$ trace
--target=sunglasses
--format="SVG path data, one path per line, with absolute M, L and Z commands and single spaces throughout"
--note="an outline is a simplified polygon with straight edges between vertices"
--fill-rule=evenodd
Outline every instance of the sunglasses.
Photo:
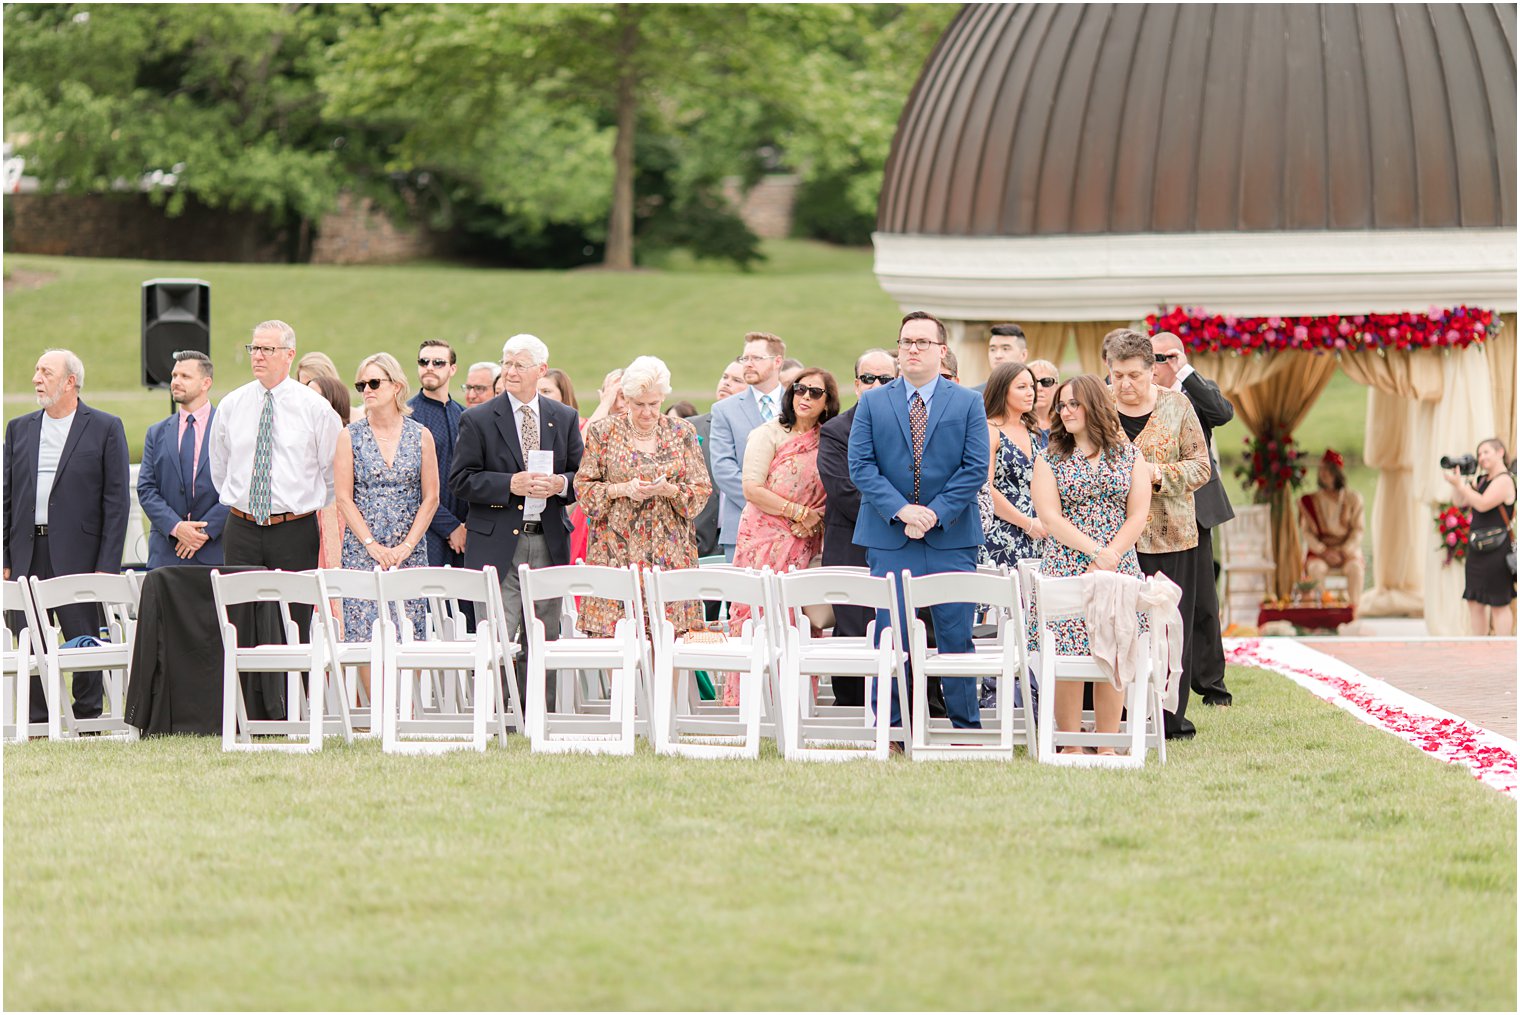
M 795 395 L 806 395 L 814 399 L 822 399 L 827 393 L 826 388 L 809 385 L 806 385 L 799 382 L 793 384 L 792 389 Z
M 895 379 L 893 375 L 877 374 L 866 373 L 858 375 L 856 379 L 862 383 L 867 385 L 878 384 L 885 384 Z
M 375 392 L 385 381 L 381 379 L 372 379 L 366 380 L 360 380 L 355 383 L 355 390 L 362 394 L 367 389 Z
M 1165 363 L 1175 358 L 1176 354 L 1172 353 L 1156 353 L 1154 356 L 1155 361 L 1159 363 Z
M 1040 387 L 1047 388 L 1054 387 L 1059 381 L 1055 378 L 1035 378 L 1036 382 Z
M 430 366 L 437 369 L 441 369 L 449 365 L 449 361 L 445 359 L 431 359 L 419 357 L 417 361 L 418 366 L 423 367 Z

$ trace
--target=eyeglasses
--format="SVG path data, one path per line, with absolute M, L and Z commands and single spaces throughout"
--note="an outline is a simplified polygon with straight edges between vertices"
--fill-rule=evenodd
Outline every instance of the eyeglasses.
M 419 357 L 417 361 L 418 366 L 423 367 L 430 366 L 437 369 L 441 369 L 449 365 L 449 361 L 445 359 L 431 359 Z
M 468 394 L 485 392 L 491 390 L 491 385 L 475 385 L 465 384 L 462 389 Z
M 1076 411 L 1084 408 L 1078 401 L 1072 400 L 1054 402 L 1053 409 L 1058 413 L 1063 413 L 1069 410 Z
M 537 364 L 530 362 L 523 362 L 504 360 L 501 365 L 503 371 L 512 370 L 523 372 L 533 369 Z
M 895 379 L 894 375 L 864 373 L 857 375 L 857 380 L 866 385 L 885 384 Z
M 376 379 L 372 378 L 367 380 L 360 380 L 355 383 L 355 390 L 362 394 L 367 389 L 375 392 L 385 381 L 381 379 Z
M 1174 353 L 1155 353 L 1154 356 L 1155 361 L 1159 363 L 1165 363 L 1175 358 L 1176 354 Z
M 899 338 L 898 345 L 900 348 L 912 350 L 922 350 L 933 346 L 946 344 L 936 340 L 920 339 L 903 339 Z
M 1054 387 L 1058 382 L 1056 378 L 1044 377 L 1046 378 L 1036 378 L 1035 380 L 1038 385 L 1043 388 L 1047 388 Z
M 284 351 L 284 347 L 272 347 L 268 346 L 247 344 L 244 347 L 250 356 L 261 356 L 266 357 L 274 355 L 275 353 Z
M 742 364 L 757 364 L 768 360 L 779 359 L 780 357 L 767 355 L 763 356 L 753 355 L 742 355 L 735 360 Z
M 808 385 L 798 382 L 792 385 L 793 392 L 797 395 L 806 395 L 814 399 L 822 399 L 827 393 L 826 389 L 822 387 Z

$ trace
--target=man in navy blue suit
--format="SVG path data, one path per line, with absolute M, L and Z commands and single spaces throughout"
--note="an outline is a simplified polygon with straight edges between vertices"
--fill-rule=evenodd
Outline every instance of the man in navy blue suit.
M 988 474 L 989 450 L 984 403 L 975 392 L 940 377 L 947 349 L 945 325 L 928 313 L 916 310 L 903 318 L 898 341 L 899 377 L 885 386 L 864 392 L 856 409 L 848 447 L 850 475 L 862 498 L 853 538 L 866 549 L 872 575 L 907 572 L 913 575 L 975 571 L 983 534 L 975 499 Z M 972 652 L 973 603 L 932 607 L 938 652 Z M 980 728 L 974 678 L 942 679 L 947 714 L 956 728 Z M 899 723 L 900 707 L 894 689 L 892 724 Z M 878 631 L 888 625 L 887 611 L 878 611 Z
M 206 354 L 193 350 L 176 352 L 169 391 L 177 407 L 175 414 L 151 426 L 147 431 L 137 487 L 140 504 L 150 520 L 148 567 L 152 568 L 183 563 L 220 566 L 224 561 L 221 536 L 229 512 L 212 481 L 207 436 L 215 411 L 208 400 L 213 381 L 213 364 Z
M 32 378 L 40 410 L 11 420 L 5 429 L 3 500 L 3 577 L 33 576 L 44 579 L 68 574 L 119 573 L 130 507 L 128 451 L 121 419 L 89 407 L 78 397 L 84 381 L 83 362 L 69 350 L 46 350 L 38 361 Z M 102 710 L 103 684 L 99 671 L 76 673 L 73 683 L 75 718 L 97 718 Z M 58 625 L 66 638 L 98 634 L 103 618 L 97 605 L 81 604 L 55 610 Z M 33 677 L 30 722 L 46 721 L 46 706 L 40 680 Z

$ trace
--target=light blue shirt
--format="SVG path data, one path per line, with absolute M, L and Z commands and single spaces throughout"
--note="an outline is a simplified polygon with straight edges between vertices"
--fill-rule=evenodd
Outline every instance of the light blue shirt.
M 932 407 L 932 399 L 941 378 L 937 375 L 920 388 L 915 388 L 904 378 L 905 395 L 911 410 L 912 397 L 915 392 L 919 395 L 925 406 L 927 420 Z
M 34 513 L 35 524 L 48 525 L 48 503 L 63 450 L 78 410 L 67 416 L 55 419 L 46 412 L 42 413 L 38 455 L 37 484 Z

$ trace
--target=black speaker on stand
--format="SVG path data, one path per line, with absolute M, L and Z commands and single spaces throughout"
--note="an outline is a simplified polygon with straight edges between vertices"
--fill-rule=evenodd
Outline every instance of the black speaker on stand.
M 141 348 L 142 382 L 148 388 L 168 388 L 175 363 L 173 355 L 176 351 L 195 350 L 210 355 L 210 287 L 208 282 L 197 279 L 158 278 L 142 283 L 142 344 Z

